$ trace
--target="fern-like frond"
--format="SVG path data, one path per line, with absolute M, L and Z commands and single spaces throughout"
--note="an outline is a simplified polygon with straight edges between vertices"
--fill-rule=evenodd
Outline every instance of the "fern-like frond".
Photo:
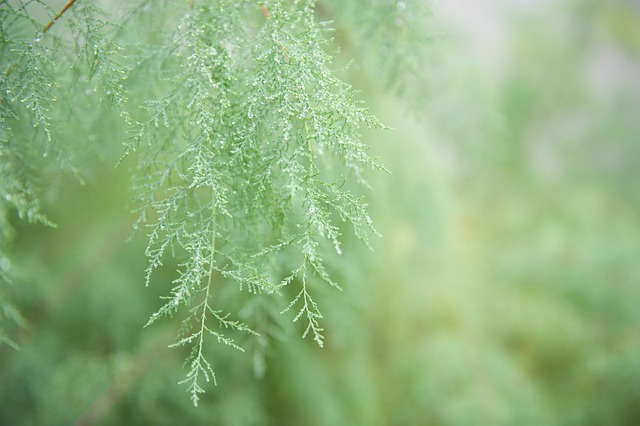
M 364 203 L 348 189 L 350 179 L 364 184 L 364 169 L 378 166 L 368 154 L 366 146 L 358 141 L 360 126 L 381 126 L 354 98 L 354 91 L 334 74 L 326 47 L 328 27 L 314 19 L 314 1 L 269 1 L 258 6 L 252 1 L 220 1 L 176 8 L 175 30 L 168 30 L 154 66 L 152 57 L 144 60 L 144 67 L 155 69 L 151 92 L 158 95 L 141 104 L 141 110 L 130 114 L 139 117 L 130 129 L 131 138 L 126 151 L 137 155 L 139 172 L 136 180 L 140 218 L 138 225 L 147 228 L 148 280 L 169 254 L 184 258 L 170 296 L 149 322 L 184 311 L 190 312 L 178 345 L 192 345 L 187 380 L 195 404 L 202 389 L 199 379 L 215 378 L 201 346 L 207 334 L 219 342 L 239 348 L 234 339 L 207 325 L 206 318 L 213 319 L 230 331 L 248 331 L 247 327 L 218 316 L 209 303 L 213 274 L 219 287 L 235 282 L 240 290 L 246 289 L 256 297 L 266 297 L 300 281 L 302 286 L 288 307 L 302 305 L 293 322 L 303 317 L 308 321 L 304 336 L 311 333 L 318 344 L 323 345 L 320 309 L 310 294 L 310 279 L 336 286 L 323 262 L 326 242 L 340 255 L 342 224 L 349 224 L 364 241 L 373 228 Z M 216 240 L 215 250 L 206 243 L 208 234 Z M 286 270 L 295 258 L 304 266 Z
M 305 317 L 307 324 L 302 336 L 304 339 L 311 331 L 313 338 L 321 348 L 324 344 L 323 328 L 320 327 L 319 320 L 323 318 L 318 306 L 311 296 L 308 290 L 307 275 L 307 263 L 311 264 L 314 270 L 322 265 L 316 263 L 315 267 L 313 262 L 305 256 L 305 260 L 301 267 L 297 269 L 289 276 L 283 280 L 283 284 L 287 285 L 291 282 L 293 278 L 299 276 L 301 283 L 301 289 L 290 303 L 281 313 L 287 312 L 297 305 L 301 305 L 297 313 L 293 319 L 293 322 L 297 322 L 300 318 Z M 324 273 L 322 279 L 329 280 L 328 275 Z

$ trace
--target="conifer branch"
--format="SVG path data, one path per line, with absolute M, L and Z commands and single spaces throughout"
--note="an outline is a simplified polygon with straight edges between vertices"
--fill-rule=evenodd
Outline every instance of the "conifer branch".
M 316 281 L 338 288 L 324 262 L 327 251 L 341 255 L 343 225 L 364 241 L 373 229 L 364 204 L 345 182 L 364 182 L 363 169 L 377 166 L 360 139 L 361 126 L 380 127 L 356 99 L 353 89 L 335 75 L 327 48 L 327 25 L 316 21 L 313 0 L 256 2 L 248 0 L 213 2 L 171 2 L 151 8 L 148 0 L 137 1 L 119 24 L 110 22 L 92 2 L 70 1 L 57 13 L 47 9 L 51 21 L 39 31 L 43 34 L 73 6 L 69 28 L 80 37 L 60 37 L 60 45 L 69 44 L 68 55 L 52 43 L 19 43 L 18 49 L 4 49 L 13 55 L 1 71 L 9 89 L 1 91 L 0 106 L 8 105 L 7 120 L 0 116 L 0 139 L 13 158 L 22 154 L 11 141 L 7 127 L 26 118 L 59 150 L 57 106 L 51 92 L 67 100 L 66 90 L 81 90 L 81 97 L 96 92 L 120 112 L 131 136 L 124 152 L 137 161 L 134 188 L 138 219 L 133 227 L 147 229 L 145 284 L 150 285 L 154 273 L 171 257 L 177 260 L 177 277 L 146 325 L 183 313 L 174 346 L 188 347 L 186 382 L 195 405 L 205 386 L 202 381 L 217 381 L 211 361 L 205 358 L 208 343 L 218 343 L 242 350 L 235 340 L 236 334 L 256 334 L 245 323 L 228 318 L 235 313 L 217 305 L 235 290 L 245 299 L 258 298 L 267 311 L 277 314 L 286 303 L 278 290 L 301 280 L 302 288 L 293 292 L 294 320 L 306 320 L 304 335 L 310 334 L 322 346 L 321 310 L 310 294 Z M 132 47 L 121 28 L 138 28 L 135 20 L 149 19 L 150 13 L 173 17 L 160 22 L 169 27 L 148 29 L 158 44 Z M 36 218 L 38 203 L 29 186 L 8 188 L 21 195 L 19 213 Z M 66 60 L 75 72 L 67 81 L 51 80 L 53 67 Z M 26 167 L 7 168 L 16 183 L 29 182 Z M 266 348 L 271 331 L 266 330 L 260 346 Z M 42 23 L 30 21 L 37 32 Z M 83 80 L 74 80 L 76 70 Z M 290 266 L 303 264 L 293 272 Z
M 210 293 L 213 277 L 216 251 L 215 246 L 216 228 L 215 223 L 215 211 L 212 217 L 212 231 L 208 277 L 206 286 L 200 324 L 200 329 L 198 333 L 197 353 L 191 368 L 197 370 L 192 374 L 193 380 L 190 389 L 194 406 L 196 407 L 199 399 L 198 395 L 201 389 L 197 382 L 201 370 L 207 382 L 212 379 L 214 384 L 217 384 L 216 376 L 210 364 L 204 358 L 203 352 L 204 334 L 207 329 L 206 322 L 206 315 L 209 308 L 209 302 Z M 203 364 L 206 368 L 203 369 Z

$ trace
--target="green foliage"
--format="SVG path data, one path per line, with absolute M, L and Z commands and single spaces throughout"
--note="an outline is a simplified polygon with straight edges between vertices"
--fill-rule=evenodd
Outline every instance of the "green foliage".
M 294 320 L 306 318 L 305 337 L 309 332 L 322 347 L 321 312 L 312 298 L 309 280 L 314 276 L 336 287 L 323 265 L 324 240 L 340 255 L 340 230 L 335 221 L 348 222 L 363 240 L 372 226 L 364 204 L 347 188 L 345 172 L 362 180 L 362 168 L 375 165 L 359 140 L 358 130 L 361 125 L 379 126 L 353 99 L 352 90 L 331 73 L 329 56 L 323 51 L 325 29 L 314 21 L 313 2 L 299 2 L 292 5 L 275 2 L 261 6 L 262 14 L 253 2 L 234 1 L 185 7 L 173 30 L 162 31 L 171 36 L 161 42 L 153 57 L 136 64 L 146 74 L 152 68 L 155 74 L 147 88 L 161 96 L 144 102 L 145 114 L 134 123 L 128 152 L 136 151 L 139 166 L 136 180 L 141 226 L 147 226 L 149 238 L 147 284 L 168 251 L 183 253 L 178 277 L 165 305 L 150 318 L 149 325 L 162 316 L 172 316 L 182 309 L 188 310 L 175 346 L 191 346 L 187 379 L 195 404 L 202 389 L 198 381 L 216 378 L 203 352 L 205 336 L 242 350 L 224 330 L 258 332 L 216 309 L 217 288 L 233 281 L 259 298 L 283 292 L 290 286 L 301 287 L 287 309 L 299 303 L 300 309 Z M 286 262 L 272 261 L 286 253 Z M 285 270 L 292 263 L 301 265 L 290 271 Z
M 2 136 L 7 186 L 2 192 L 22 217 L 51 224 L 41 213 L 27 165 L 53 148 L 61 165 L 74 164 L 52 127 L 53 93 L 70 92 L 77 79 L 118 107 L 130 133 L 122 162 L 130 155 L 135 160 L 134 197 L 139 218 L 133 228 L 143 228 L 148 238 L 146 285 L 169 254 L 180 260 L 177 277 L 164 305 L 150 319 L 147 326 L 164 316 L 181 315 L 181 325 L 175 347 L 189 346 L 187 383 L 195 405 L 203 389 L 202 380 L 215 382 L 215 372 L 205 355 L 208 338 L 242 351 L 233 332 L 247 332 L 265 340 L 270 330 L 253 330 L 217 303 L 220 290 L 236 283 L 238 289 L 269 300 L 268 305 L 243 301 L 239 307 L 246 318 L 263 315 L 259 310 L 297 311 L 292 321 L 305 320 L 304 337 L 310 334 L 321 347 L 323 343 L 322 313 L 313 296 L 313 288 L 320 281 L 337 288 L 323 261 L 329 249 L 341 255 L 342 225 L 350 225 L 357 237 L 368 243 L 368 235 L 375 231 L 363 200 L 354 193 L 352 181 L 366 185 L 362 170 L 373 167 L 383 169 L 370 158 L 358 132 L 362 126 L 383 127 L 356 101 L 353 89 L 335 76 L 326 47 L 328 26 L 315 20 L 313 1 L 280 2 L 226 1 L 160 6 L 164 25 L 153 29 L 154 44 L 132 46 L 125 53 L 115 40 L 123 40 L 124 29 L 140 23 L 151 4 L 143 1 L 124 14 L 122 25 L 109 24 L 92 2 L 79 1 L 68 9 L 70 34 L 56 32 L 60 22 L 43 2 L 9 3 L 4 11 L 3 49 L 11 53 L 4 58 Z M 33 144 L 10 138 L 13 126 L 30 123 L 35 130 Z M 34 18 L 36 6 L 44 10 L 53 24 L 45 26 Z M 55 76 L 54 68 L 67 62 L 73 78 Z M 133 81 L 134 100 L 126 107 L 125 80 Z M 22 36 L 15 27 L 33 28 L 35 38 Z
M 8 290 L 12 281 L 11 261 L 6 248 L 14 233 L 9 221 L 9 214 L 15 209 L 21 219 L 53 225 L 42 212 L 38 195 L 38 187 L 34 169 L 36 164 L 35 158 L 44 151 L 46 154 L 48 144 L 51 140 L 50 121 L 49 115 L 51 104 L 49 94 L 52 84 L 48 75 L 40 71 L 50 64 L 50 58 L 38 39 L 27 40 L 14 38 L 27 25 L 34 21 L 19 5 L 7 4 L 3 2 L 0 12 L 0 53 L 2 60 L 0 71 L 0 172 L 0 184 L 0 339 L 14 346 L 7 333 L 7 328 L 23 322 L 15 308 L 9 302 Z M 36 132 L 28 136 L 39 142 L 31 143 L 27 140 L 21 140 L 13 134 L 12 128 L 24 126 L 24 122 L 31 123 Z
M 78 0 L 42 34 L 43 27 L 62 10 L 65 0 L 0 2 L 3 29 L 2 85 L 30 84 L 18 98 L 3 97 L 3 169 L 0 186 L 23 198 L 0 196 L 2 331 L 20 350 L 0 344 L 0 424 L 209 425 L 591 425 L 640 423 L 639 309 L 640 198 L 636 191 L 640 96 L 636 82 L 638 10 L 628 2 L 567 1 L 563 2 L 440 2 L 431 17 L 424 1 L 316 1 L 277 1 L 91 2 Z M 20 54 L 38 37 L 31 56 L 42 76 L 18 76 Z M 381 132 L 358 98 L 395 131 Z M 48 134 L 33 112 L 34 99 L 46 111 Z M 373 159 L 378 157 L 394 174 L 379 173 Z M 385 238 L 373 238 L 368 213 Z M 52 84 L 32 93 L 36 81 Z

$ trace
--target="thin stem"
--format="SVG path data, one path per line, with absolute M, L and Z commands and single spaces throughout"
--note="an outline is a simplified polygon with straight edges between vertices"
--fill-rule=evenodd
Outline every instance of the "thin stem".
M 199 347 L 200 353 L 202 350 L 203 338 L 205 326 L 206 314 L 212 281 L 214 271 L 215 255 L 215 239 L 216 235 L 215 218 L 215 209 L 212 216 L 212 230 L 211 247 L 210 264 L 208 280 L 205 295 L 202 318 L 201 321 L 201 331 L 200 338 Z
M 216 235 L 216 212 L 217 208 L 214 204 L 211 222 L 212 230 L 211 245 L 210 264 L 208 281 L 207 286 L 206 294 L 207 300 L 209 295 L 209 289 L 212 282 L 212 278 L 214 270 L 215 256 L 216 251 L 215 247 Z
M 307 120 L 306 119 L 304 123 L 305 129 L 305 136 L 307 144 L 308 151 L 307 154 L 309 161 L 312 174 L 315 174 L 318 170 L 313 158 L 313 153 L 314 153 L 310 138 L 309 137 L 309 129 Z
M 42 30 L 42 33 L 46 33 L 51 26 L 74 4 L 76 0 L 70 0 L 61 10 Z
M 267 6 L 262 5 L 261 7 L 260 5 L 260 10 L 262 13 L 265 19 L 268 19 L 269 17 L 269 13 L 267 8 L 265 7 Z
M 198 345 L 198 358 L 202 357 L 204 337 L 206 326 L 205 326 L 207 310 L 209 306 L 208 302 L 210 294 L 210 290 L 213 279 L 215 256 L 216 218 L 216 210 L 215 206 L 212 216 L 212 229 L 211 246 L 210 263 L 209 274 L 205 293 L 205 297 L 202 306 L 203 311 L 202 312 Z M 212 375 L 213 382 L 216 383 L 216 379 L 215 374 Z

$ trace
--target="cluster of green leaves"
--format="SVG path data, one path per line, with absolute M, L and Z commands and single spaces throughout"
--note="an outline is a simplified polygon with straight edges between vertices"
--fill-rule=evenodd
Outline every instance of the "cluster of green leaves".
M 398 131 L 370 133 L 372 137 L 401 141 L 371 145 L 395 174 L 362 173 L 375 189 L 371 212 L 385 239 L 372 239 L 376 255 L 367 252 L 334 212 L 342 257 L 329 238 L 315 236 L 326 270 L 345 290 L 338 294 L 307 266 L 304 283 L 301 268 L 304 245 L 291 239 L 304 231 L 294 225 L 306 223 L 304 191 L 296 192 L 274 232 L 265 217 L 243 225 L 217 210 L 213 275 L 205 262 L 202 285 L 211 289 L 195 288 L 191 306 L 179 304 L 173 321 L 159 319 L 142 334 L 139 328 L 158 307 L 157 295 L 169 295 L 194 251 L 210 257 L 213 233 L 206 225 L 200 243 L 194 227 L 169 246 L 152 273 L 153 286 L 143 287 L 145 237 L 124 244 L 134 218 L 124 211 L 132 163 L 136 165 L 142 232 L 152 233 L 167 201 L 195 176 L 180 159 L 165 183 L 151 189 L 145 169 L 150 152 L 160 159 L 194 156 L 184 154 L 199 131 L 179 103 L 169 109 L 186 123 L 173 129 L 161 117 L 148 129 L 157 140 L 138 134 L 162 100 L 188 80 L 190 46 L 177 36 L 198 13 L 206 27 L 208 17 L 187 2 L 134 2 L 117 9 L 119 26 L 102 26 L 124 49 L 97 38 L 110 52 L 111 70 L 98 68 L 90 80 L 86 56 L 72 69 L 77 53 L 68 23 L 83 23 L 79 0 L 40 39 L 46 49 L 57 48 L 45 77 L 51 81 L 49 119 L 52 141 L 37 127 L 35 139 L 32 112 L 7 122 L 13 139 L 36 149 L 28 175 L 42 210 L 58 223 L 58 230 L 20 222 L 16 207 L 7 207 L 7 219 L 17 235 L 0 265 L 13 276 L 21 264 L 25 285 L 5 286 L 31 326 L 11 333 L 21 352 L 0 345 L 0 425 L 73 424 L 375 425 L 392 424 L 590 425 L 640 423 L 639 305 L 640 199 L 636 190 L 640 99 L 628 66 L 638 63 L 638 10 L 634 6 L 582 0 L 532 5 L 510 22 L 496 5 L 477 5 L 507 42 L 505 51 L 483 48 L 483 29 L 464 19 L 451 33 L 476 35 L 468 50 L 455 40 L 419 47 L 396 18 L 416 19 L 422 0 L 318 1 L 316 15 L 334 20 L 332 37 L 350 66 L 338 73 L 362 89 L 378 115 Z M 407 101 L 421 89 L 413 86 L 400 97 L 382 91 L 386 78 L 414 81 L 395 60 L 436 64 L 441 83 L 427 100 L 434 107 L 417 122 L 407 112 Z M 305 286 L 323 314 L 324 350 L 317 350 L 312 339 L 289 339 L 286 344 L 271 344 L 280 328 L 287 333 L 306 320 L 291 322 L 305 301 L 304 292 L 286 314 L 280 315 Z M 207 392 L 196 411 L 185 394 L 178 365 L 203 336 L 202 355 L 196 384 L 202 388 L 207 359 L 222 386 L 219 392 Z M 273 4 L 228 5 L 224 10 L 246 31 L 226 45 L 246 47 L 276 14 Z M 232 102 L 223 115 L 228 122 L 239 115 L 250 89 L 231 78 L 225 87 L 214 90 L 206 109 L 217 112 L 221 92 Z M 60 174 L 53 150 L 65 148 L 90 184 L 82 188 L 69 176 L 54 198 L 50 190 Z M 226 211 L 245 217 L 233 192 L 236 169 L 226 167 L 216 181 L 223 189 Z M 29 42 L 66 2 L 58 0 L 50 13 L 44 10 L 27 32 L 14 27 L 11 40 Z M 99 86 L 109 81 L 122 85 L 129 100 L 122 119 L 108 111 L 114 98 Z M 257 67 L 247 51 L 232 50 L 228 74 L 241 78 Z M 326 150 L 315 159 L 322 179 L 348 168 Z M 101 146 L 111 147 L 102 169 L 78 160 L 81 152 Z M 189 197 L 202 205 L 203 225 L 212 215 L 210 186 L 199 185 Z M 179 320 L 195 317 L 184 332 L 185 348 L 162 350 L 174 336 Z M 490 74 L 473 52 L 499 53 L 499 74 Z M 122 154 L 119 139 L 125 126 L 130 126 L 130 157 L 118 168 L 111 167 Z M 278 39 L 273 51 L 281 61 L 293 49 Z M 209 301 L 205 332 L 198 335 L 204 299 Z M 196 211 L 180 207 L 167 213 L 172 221 Z M 231 152 L 219 148 L 207 158 L 230 160 Z M 217 340 L 219 336 L 249 352 L 243 355 Z M 429 50 L 427 56 L 398 58 L 398 52 L 419 52 Z M 272 182 L 274 194 L 284 186 L 285 178 Z M 505 1 L 506 13 L 522 6 Z M 110 11 L 123 4 L 104 0 Z M 174 147 L 166 155 L 155 143 Z M 294 127 L 303 132 L 304 122 L 296 119 Z M 247 357 L 253 356 L 254 371 L 248 368 Z M 246 237 L 255 228 L 257 240 Z
M 14 4 L 4 1 L 0 10 L 0 89 L 0 188 L 0 339 L 15 346 L 8 336 L 8 329 L 23 322 L 17 311 L 9 301 L 10 284 L 16 280 L 7 247 L 13 235 L 13 229 L 9 221 L 9 214 L 16 210 L 20 218 L 33 222 L 51 223 L 42 212 L 37 192 L 34 169 L 37 164 L 34 160 L 37 155 L 47 151 L 47 146 L 51 139 L 49 112 L 51 103 L 49 91 L 53 85 L 47 75 L 39 71 L 50 62 L 45 49 L 38 38 L 22 39 L 13 38 L 34 21 L 26 11 L 27 4 Z M 16 126 L 24 126 L 27 122 L 39 131 L 25 133 L 32 137 L 35 141 L 21 140 L 12 136 Z M 22 134 L 23 128 L 17 133 Z
M 321 282 L 337 288 L 324 259 L 342 254 L 341 236 L 346 226 L 367 244 L 370 234 L 377 234 L 356 186 L 366 185 L 364 169 L 384 169 L 369 156 L 359 134 L 361 127 L 382 128 L 356 98 L 354 90 L 335 75 L 329 50 L 330 26 L 316 19 L 315 1 L 220 1 L 154 5 L 147 0 L 127 5 L 120 17 L 109 20 L 91 1 L 72 1 L 61 12 L 40 0 L 2 1 L 0 11 L 1 49 L 0 138 L 0 218 L 3 232 L 0 247 L 5 247 L 10 235 L 8 216 L 12 210 L 31 222 L 54 225 L 42 212 L 40 192 L 46 192 L 37 180 L 48 178 L 39 165 L 66 170 L 82 180 L 80 137 L 65 138 L 64 122 L 71 120 L 85 121 L 87 104 L 115 107 L 129 131 L 122 163 L 135 162 L 134 199 L 138 220 L 134 226 L 148 235 L 146 284 L 151 282 L 153 272 L 171 256 L 181 262 L 169 296 L 147 325 L 165 316 L 180 316 L 182 323 L 175 345 L 189 347 L 187 380 L 194 404 L 203 390 L 202 381 L 215 381 L 215 371 L 205 355 L 208 339 L 243 351 L 237 332 L 247 332 L 260 342 L 254 366 L 259 373 L 274 325 L 259 319 L 291 311 L 294 322 L 305 322 L 303 336 L 311 335 L 318 345 L 323 346 L 322 314 L 313 290 Z M 238 304 L 225 306 L 223 295 L 236 291 L 244 295 Z M 19 318 L 9 303 L 2 301 L 3 317 Z M 4 277 L 10 259 L 0 251 Z
M 25 323 L 9 302 L 10 285 L 19 281 L 8 247 L 14 233 L 9 216 L 16 212 L 19 219 L 48 226 L 56 226 L 43 211 L 41 198 L 50 195 L 52 170 L 62 170 L 75 176 L 81 183 L 83 170 L 79 167 L 77 158 L 83 155 L 81 150 L 92 151 L 94 147 L 76 146 L 82 140 L 70 141 L 64 137 L 64 126 L 83 106 L 72 100 L 83 91 L 98 92 L 112 91 L 119 87 L 118 93 L 122 95 L 122 87 L 119 83 L 124 73 L 111 58 L 118 48 L 105 36 L 110 25 L 101 18 L 103 12 L 91 2 L 78 1 L 66 32 L 46 31 L 45 24 L 53 21 L 57 13 L 46 3 L 39 0 L 0 1 L 0 137 L 0 252 L 0 337 L 8 342 L 7 329 Z M 124 98 L 116 95 L 118 103 L 122 105 Z M 42 183 L 49 180 L 49 188 Z
M 215 380 L 215 375 L 203 352 L 207 337 L 242 350 L 226 330 L 268 333 L 268 329 L 252 330 L 246 323 L 228 318 L 215 301 L 220 287 L 236 284 L 239 290 L 245 289 L 259 297 L 268 297 L 276 307 L 292 286 L 294 297 L 282 310 L 296 309 L 295 321 L 304 318 L 306 325 L 303 336 L 310 334 L 321 347 L 323 342 L 320 310 L 312 296 L 313 281 L 323 281 L 337 288 L 322 260 L 329 246 L 340 255 L 340 223 L 347 222 L 364 241 L 373 228 L 363 201 L 352 193 L 346 177 L 354 176 L 363 183 L 362 168 L 376 166 L 358 137 L 359 126 L 380 126 L 354 98 L 353 89 L 335 77 L 325 50 L 326 28 L 314 20 L 314 1 L 268 2 L 258 7 L 255 2 L 221 1 L 187 6 L 152 56 L 144 58 L 136 65 L 150 80 L 150 92 L 158 95 L 144 103 L 144 113 L 134 124 L 127 152 L 137 152 L 138 167 L 136 192 L 140 216 L 138 224 L 149 229 L 147 284 L 169 250 L 184 259 L 170 296 L 149 322 L 187 310 L 176 346 L 191 346 L 187 380 L 195 404 L 202 389 L 200 380 Z M 265 304 L 250 304 L 253 310 L 265 309 Z

